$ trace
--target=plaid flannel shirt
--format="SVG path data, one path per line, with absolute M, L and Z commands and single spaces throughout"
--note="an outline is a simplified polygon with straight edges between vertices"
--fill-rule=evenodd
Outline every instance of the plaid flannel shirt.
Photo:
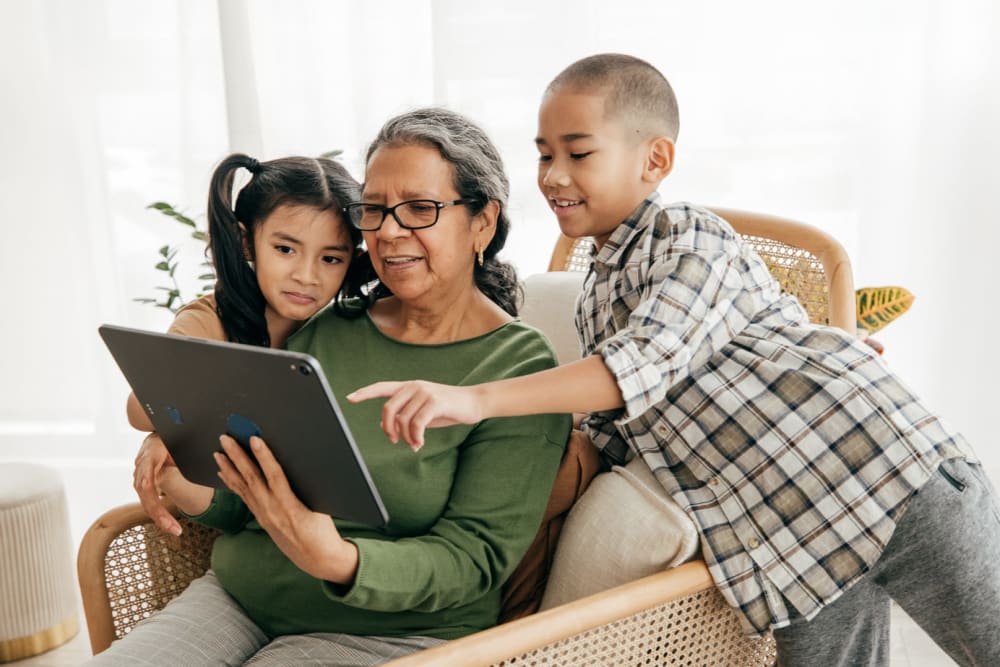
M 945 458 L 973 455 L 966 442 L 929 412 L 866 345 L 837 328 L 812 325 L 796 298 L 782 292 L 761 258 L 719 216 L 684 204 L 663 207 L 655 192 L 596 251 L 578 303 L 576 322 L 584 354 L 600 354 L 616 378 L 626 403 L 623 409 L 590 415 L 587 429 L 606 459 L 615 464 L 639 454 L 699 528 L 704 558 L 723 597 L 741 613 L 746 631 L 756 633 L 789 625 L 789 604 L 807 619 L 841 595 L 879 558 L 908 502 Z

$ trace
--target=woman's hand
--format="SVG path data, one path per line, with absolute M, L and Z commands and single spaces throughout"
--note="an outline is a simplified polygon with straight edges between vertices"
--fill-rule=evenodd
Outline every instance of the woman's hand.
M 400 436 L 415 452 L 424 445 L 424 429 L 459 424 L 474 424 L 483 420 L 482 398 L 474 387 L 451 386 L 422 381 L 378 382 L 352 392 L 346 398 L 353 403 L 380 397 L 388 398 L 383 407 L 381 427 L 393 443 L 398 442 Z
M 358 566 L 358 553 L 355 544 L 341 539 L 331 516 L 310 511 L 294 494 L 282 469 L 263 440 L 255 436 L 249 440 L 256 464 L 232 437 L 224 435 L 219 438 L 226 455 L 216 453 L 215 457 L 220 469 L 219 475 L 225 484 L 244 501 L 256 519 L 283 553 L 303 571 L 317 578 L 349 586 L 353 581 Z
M 188 482 L 180 473 L 160 437 L 155 432 L 149 434 L 144 440 L 135 460 L 133 484 L 145 512 L 161 530 L 173 535 L 181 535 L 181 526 L 165 507 L 160 496 L 161 489 L 183 511 L 191 515 L 199 514 L 205 511 L 211 502 L 214 492 L 213 488 Z
M 181 527 L 177 520 L 168 512 L 161 499 L 159 490 L 162 475 L 165 468 L 176 467 L 173 460 L 160 437 L 154 432 L 146 436 L 134 461 L 133 486 L 146 513 L 160 530 L 173 535 L 180 535 Z

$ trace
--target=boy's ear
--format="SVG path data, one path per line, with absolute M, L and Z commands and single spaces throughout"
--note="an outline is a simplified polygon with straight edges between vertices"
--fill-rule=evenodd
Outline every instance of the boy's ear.
M 675 145 L 672 139 L 662 136 L 650 139 L 647 150 L 646 161 L 643 171 L 643 180 L 647 182 L 658 183 L 665 178 L 673 169 Z

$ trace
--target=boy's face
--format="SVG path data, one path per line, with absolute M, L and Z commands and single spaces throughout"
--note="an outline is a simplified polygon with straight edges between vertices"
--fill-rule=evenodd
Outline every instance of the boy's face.
M 593 236 L 598 247 L 602 246 L 613 231 L 655 188 L 656 184 L 643 179 L 647 153 L 646 142 L 629 138 L 623 124 L 605 116 L 605 98 L 600 92 L 563 89 L 548 94 L 541 104 L 536 144 L 539 151 L 538 186 L 557 217 L 562 232 L 569 237 Z

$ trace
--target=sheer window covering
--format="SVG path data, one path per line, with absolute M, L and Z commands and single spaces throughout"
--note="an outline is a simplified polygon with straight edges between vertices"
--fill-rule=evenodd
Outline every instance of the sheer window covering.
M 181 272 L 194 276 L 201 256 L 181 227 L 144 208 L 150 201 L 167 200 L 201 217 L 211 168 L 229 150 L 247 150 L 260 159 L 341 148 L 346 165 L 359 177 L 365 144 L 389 115 L 420 105 L 445 104 L 480 121 L 501 147 L 512 183 L 512 232 L 506 253 L 524 275 L 544 270 L 557 228 L 536 188 L 535 117 L 542 89 L 557 71 L 577 57 L 600 51 L 631 52 L 660 66 L 675 86 L 681 106 L 681 131 L 675 170 L 660 189 L 665 198 L 779 213 L 825 227 L 849 248 L 859 285 L 902 284 L 918 295 L 911 312 L 880 334 L 889 361 L 918 394 L 968 437 L 990 467 L 1000 471 L 1000 454 L 991 454 L 993 385 L 1000 363 L 991 352 L 998 323 L 993 293 L 996 286 L 998 138 L 992 123 L 1000 111 L 1000 60 L 994 42 L 998 12 L 989 0 L 866 3 L 856 0 L 824 7 L 785 1 L 750 6 L 733 1 L 701 3 L 508 1 L 501 6 L 444 0 L 410 2 L 175 0 L 141 3 L 122 0 L 25 0 L 0 5 L 2 104 L 0 108 L 0 210 L 6 242 L 0 245 L 0 265 L 7 296 L 7 313 L 0 337 L 3 382 L 0 405 L 0 458 L 128 462 L 140 441 L 124 421 L 126 386 L 95 332 L 101 321 L 164 330 L 170 313 L 130 301 L 165 283 L 152 268 L 160 245 L 182 245 Z

